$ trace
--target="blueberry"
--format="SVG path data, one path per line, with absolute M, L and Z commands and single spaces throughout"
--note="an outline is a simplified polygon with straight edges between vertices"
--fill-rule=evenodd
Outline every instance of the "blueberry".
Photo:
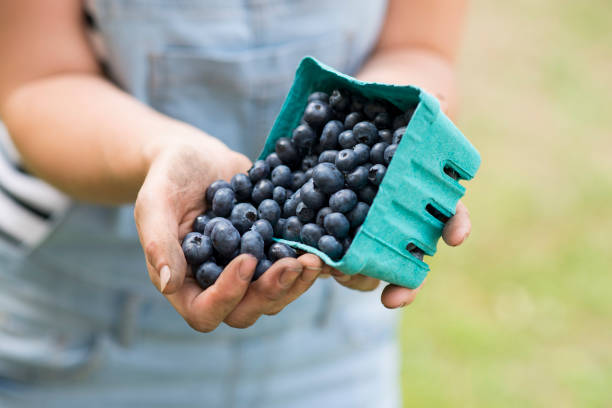
M 195 276 L 196 280 L 202 289 L 205 289 L 213 285 L 222 273 L 223 269 L 214 262 L 205 262 L 196 269 Z
M 332 260 L 337 261 L 342 257 L 343 253 L 343 246 L 339 243 L 337 239 L 330 235 L 323 235 L 318 242 L 318 248 L 323 252 L 329 256 Z
M 206 225 L 211 219 L 209 215 L 205 214 L 201 214 L 195 219 L 192 225 L 192 230 L 196 232 L 203 233 Z
M 319 239 L 325 234 L 323 228 L 316 224 L 312 223 L 309 223 L 304 225 L 300 233 L 300 237 L 302 242 L 312 247 L 317 248 Z
M 319 101 L 327 102 L 329 99 L 329 95 L 326 93 L 321 91 L 317 91 L 309 95 L 308 100 L 308 102 Z
M 399 144 L 403 136 L 406 131 L 406 127 L 401 127 L 397 129 L 396 129 L 393 134 L 393 144 Z
M 336 157 L 339 151 L 335 150 L 325 150 L 319 155 L 318 160 L 319 163 L 335 163 Z
M 294 130 L 292 134 L 292 139 L 294 144 L 299 150 L 304 151 L 309 151 L 312 147 L 315 142 L 317 136 L 315 132 L 308 124 L 302 124 L 297 126 Z
M 217 265 L 225 267 L 226 266 L 235 258 L 240 255 L 240 239 L 238 239 L 238 245 L 236 249 L 230 254 L 222 254 L 217 252 L 217 254 L 216 261 Z
M 288 198 L 285 202 L 283 206 L 283 209 L 282 214 L 284 218 L 287 218 L 291 216 L 295 216 L 296 214 L 296 210 L 297 206 L 301 200 L 301 193 L 302 192 L 298 191 Z
M 343 172 L 350 172 L 356 168 L 357 164 L 357 156 L 352 149 L 344 149 L 339 152 L 335 162 L 337 169 Z
M 281 209 L 277 202 L 271 199 L 264 199 L 260 204 L 258 208 L 258 215 L 260 219 L 268 220 L 273 227 L 275 225 L 280 217 L 281 213 Z
M 287 191 L 284 187 L 280 186 L 276 186 L 273 190 L 272 199 L 274 200 L 281 206 L 284 204 L 287 198 Z
M 250 177 L 243 173 L 239 173 L 232 177 L 231 182 L 231 186 L 235 193 L 235 197 L 237 200 L 242 202 L 250 200 L 253 186 Z
M 340 171 L 331 163 L 321 163 L 314 168 L 313 177 L 314 186 L 320 191 L 324 193 L 330 194 L 334 193 L 342 188 L 344 184 L 344 177 Z
M 266 157 L 265 161 L 268 165 L 270 169 L 271 170 L 282 164 L 282 162 L 276 153 L 277 152 L 272 152 Z
M 305 175 L 307 180 L 312 178 L 312 173 L 313 175 L 314 170 L 313 168 L 309 168 L 309 169 L 305 171 Z
M 274 236 L 277 237 L 282 237 L 286 223 L 287 219 L 285 218 L 280 218 L 277 223 L 273 228 L 274 228 Z
M 251 200 L 255 205 L 259 205 L 264 199 L 272 198 L 275 187 L 271 180 L 265 179 L 261 179 L 263 180 L 258 181 L 253 188 L 251 195 Z
M 338 137 L 344 129 L 343 123 L 337 120 L 332 120 L 325 125 L 321 133 L 319 143 L 322 148 L 326 150 L 335 149 L 338 143 Z
M 298 151 L 293 143 L 290 138 L 282 137 L 276 141 L 275 150 L 278 157 L 284 164 L 292 166 L 299 161 L 299 156 Z M 278 165 L 274 170 L 279 167 Z
M 374 144 L 378 137 L 378 130 L 374 124 L 367 121 L 363 121 L 356 124 L 353 128 L 353 133 L 355 138 L 357 142 L 366 144 L 370 146 Z
M 381 142 L 377 143 L 373 146 L 372 147 L 370 151 L 370 161 L 374 164 L 383 164 L 384 162 L 384 154 L 385 150 L 389 145 L 388 143 L 384 142 Z
M 352 242 L 351 238 L 349 237 L 345 237 L 341 242 L 341 244 L 343 248 L 343 252 L 346 253 L 348 250 Z
M 252 183 L 256 183 L 259 181 L 268 177 L 270 173 L 270 165 L 266 161 L 262 160 L 256 160 L 248 173 Z
M 306 223 L 310 222 L 314 220 L 316 214 L 316 210 L 309 207 L 303 202 L 300 202 L 296 208 L 296 215 L 301 222 Z
M 225 223 L 219 222 L 214 227 L 211 234 L 211 238 L 214 249 L 222 256 L 228 257 L 234 254 L 240 245 L 240 234 L 236 228 L 230 223 Z
M 378 114 L 377 114 L 373 122 L 377 129 L 387 129 L 391 127 L 392 125 L 392 120 L 390 115 L 386 112 L 382 112 Z
M 264 219 L 261 219 L 254 222 L 251 228 L 252 231 L 256 231 L 263 239 L 265 245 L 269 245 L 272 241 L 274 233 L 273 227 L 269 221 Z
M 268 253 L 268 257 L 272 263 L 277 260 L 288 257 L 297 258 L 297 254 L 295 250 L 287 245 L 282 243 L 276 242 L 269 247 Z
M 398 146 L 397 144 L 391 144 L 385 149 L 384 156 L 384 163 L 388 166 L 393 157 L 395 153 Z
M 357 203 L 358 199 L 356 194 L 353 190 L 347 189 L 342 189 L 335 193 L 330 197 L 329 203 L 329 207 L 335 212 L 347 213 L 353 209 Z
M 225 217 L 229 216 L 232 210 L 234 203 L 235 195 L 234 191 L 230 188 L 224 187 L 217 190 L 214 196 L 212 203 L 212 210 L 216 216 Z
M 332 113 L 331 109 L 327 103 L 322 101 L 312 101 L 314 102 L 309 102 L 304 112 L 303 118 L 313 129 L 318 130 L 322 128 L 331 118 Z
M 209 237 L 211 236 L 213 228 L 215 227 L 217 223 L 221 222 L 222 223 L 227 223 L 228 225 L 232 225 L 230 221 L 228 219 L 221 217 L 215 217 L 210 220 L 206 225 L 203 234 Z
M 252 205 L 248 203 L 240 203 L 235 205 L 232 211 L 230 216 L 230 220 L 235 228 L 242 234 L 246 232 L 253 224 L 257 219 L 257 212 L 256 208 Z
M 401 115 L 398 115 L 393 119 L 392 126 L 393 129 L 398 129 L 398 128 L 407 126 L 408 122 L 405 117 L 404 114 L 399 114 Z
M 282 238 L 291 241 L 299 241 L 300 237 L 300 232 L 302 228 L 302 224 L 300 220 L 299 220 L 297 216 L 292 216 L 287 219 L 285 224 L 283 233 Z
M 303 158 L 301 165 L 301 170 L 305 172 L 318 164 L 318 157 L 315 155 L 308 155 Z
M 259 259 L 264 259 L 264 240 L 258 232 L 252 230 L 244 233 L 241 239 L 240 252 L 242 254 L 250 254 Z
M 379 130 L 378 133 L 378 139 L 382 142 L 384 142 L 388 144 L 391 144 L 393 139 L 393 133 L 392 131 L 388 129 L 383 129 L 385 130 Z
M 356 163 L 357 165 L 361 165 L 369 161 L 370 153 L 370 148 L 368 145 L 361 143 L 358 144 L 353 147 L 353 151 L 355 152 L 356 158 Z
M 224 180 L 218 180 L 210 184 L 206 191 L 205 198 L 206 196 L 206 201 L 208 204 L 212 204 L 212 202 L 217 191 L 222 188 L 230 188 L 231 190 L 231 184 Z
M 382 101 L 368 101 L 364 106 L 363 111 L 366 116 L 370 119 L 374 119 L 377 115 L 381 113 L 386 112 L 386 108 Z
M 382 164 L 376 164 L 371 167 L 370 168 L 368 174 L 368 180 L 373 184 L 377 186 L 381 184 L 386 173 L 387 167 Z
M 271 177 L 272 182 L 276 186 L 281 186 L 287 188 L 292 188 L 293 179 L 291 169 L 285 165 L 280 165 L 272 170 Z
M 350 108 L 351 104 L 351 99 L 350 94 L 347 90 L 341 89 L 334 89 L 332 93 L 329 98 L 329 103 L 332 108 L 338 112 L 342 112 L 346 111 Z
M 364 166 L 357 166 L 352 172 L 348 173 L 345 177 L 346 181 L 346 185 L 352 189 L 358 190 L 367 185 L 368 181 L 368 172 L 369 168 Z
M 213 254 L 213 247 L 210 238 L 198 232 L 190 232 L 184 237 L 182 244 L 182 249 L 187 263 L 191 265 L 197 265 L 206 261 Z
M 313 210 L 317 210 L 325 205 L 327 201 L 326 195 L 322 192 L 315 188 L 313 179 L 311 179 L 302 187 L 300 195 L 301 199 L 304 203 L 306 205 Z
M 344 124 L 344 128 L 347 129 L 351 129 L 358 123 L 365 119 L 364 118 L 362 114 L 358 112 L 351 112 L 345 117 Z
M 346 149 L 354 147 L 357 143 L 357 141 L 352 130 L 346 130 L 342 132 L 341 132 L 339 136 L 338 137 L 338 144 L 344 149 Z
M 377 188 L 376 187 L 369 184 L 359 190 L 358 193 L 359 200 L 371 205 L 375 197 L 377 192 Z
M 332 213 L 333 212 L 330 207 L 322 207 L 318 212 L 315 219 L 317 225 L 321 226 L 319 227 L 324 227 L 324 220 L 325 216 Z
M 367 99 L 360 95 L 352 95 L 352 99 L 351 108 L 352 111 L 359 111 L 363 110 L 365 105 L 367 101 Z
M 328 234 L 332 235 L 337 238 L 340 239 L 347 237 L 350 229 L 350 225 L 347 219 L 344 214 L 337 212 L 333 212 L 325 216 L 324 221 L 324 227 Z
M 292 174 L 292 183 L 291 187 L 293 190 L 297 190 L 305 184 L 308 179 L 303 171 L 297 171 Z
M 254 273 L 251 280 L 256 281 L 260 277 L 272 266 L 272 262 L 270 260 L 266 259 L 260 259 L 257 265 Z
M 355 228 L 361 225 L 365 220 L 370 207 L 369 205 L 363 202 L 358 202 L 354 208 L 349 212 L 346 215 L 351 227 L 351 228 Z

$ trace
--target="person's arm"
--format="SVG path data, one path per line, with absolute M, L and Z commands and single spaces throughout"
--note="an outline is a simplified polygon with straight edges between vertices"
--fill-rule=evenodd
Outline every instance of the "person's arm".
M 217 178 L 227 179 L 248 168 L 250 163 L 246 157 L 230 150 L 224 144 L 193 127 L 157 113 L 114 86 L 102 77 L 84 32 L 81 0 L 47 1 L 0 1 L 0 114 L 28 170 L 77 198 L 99 203 L 119 203 L 135 201 L 135 217 L 151 280 L 192 327 L 201 331 L 212 331 L 223 321 L 234 327 L 248 327 L 263 314 L 274 314 L 307 290 L 322 270 L 321 261 L 314 255 L 279 260 L 255 283 L 249 284 L 257 261 L 247 254 L 237 257 L 226 269 L 217 283 L 203 292 L 187 271 L 187 265 L 180 247 L 180 240 L 190 229 L 192 220 L 205 210 L 203 197 L 206 187 Z
M 396 84 L 407 84 L 419 86 L 438 98 L 444 111 L 452 116 L 456 107 L 455 78 L 455 63 L 467 4 L 467 0 L 389 0 L 387 15 L 376 48 L 358 75 L 360 80 Z M 461 202 L 457 205 L 456 214 L 446 223 L 443 233 L 443 238 L 447 244 L 453 246 L 460 245 L 469 235 L 471 227 L 468 211 Z M 413 290 L 389 284 L 384 290 L 381 299 L 384 305 L 391 308 L 406 306 L 414 300 L 421 287 Z M 333 270 L 332 274 L 341 284 L 354 289 L 369 290 L 378 286 L 378 280 L 362 275 L 345 275 Z

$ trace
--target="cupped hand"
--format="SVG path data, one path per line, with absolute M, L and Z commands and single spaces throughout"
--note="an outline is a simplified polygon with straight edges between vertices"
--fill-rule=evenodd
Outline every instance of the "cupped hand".
M 149 278 L 191 327 L 201 332 L 210 332 L 223 322 L 233 327 L 243 328 L 252 325 L 262 314 L 271 315 L 277 313 L 307 290 L 321 273 L 323 265 L 318 257 L 308 254 L 299 257 L 282 259 L 276 262 L 255 282 L 250 282 L 258 261 L 250 255 L 242 255 L 234 259 L 225 269 L 215 284 L 205 290 L 201 289 L 189 270 L 181 248 L 181 240 L 190 231 L 195 217 L 205 211 L 205 190 L 216 179 L 229 180 L 234 174 L 247 171 L 251 164 L 246 157 L 229 149 L 219 141 L 195 131 L 196 135 L 177 138 L 157 149 L 150 162 L 148 173 L 136 199 L 134 214 L 141 244 L 144 249 Z
M 467 238 L 471 230 L 471 224 L 467 208 L 460 201 L 457 205 L 455 215 L 447 221 L 443 230 L 442 236 L 447 245 L 454 246 L 458 246 Z M 384 289 L 381 296 L 381 301 L 384 306 L 388 308 L 394 308 L 403 307 L 411 304 L 422 287 L 424 283 L 415 289 L 411 289 L 392 284 L 387 285 Z M 332 276 L 341 284 L 349 288 L 364 291 L 368 291 L 373 290 L 378 287 L 380 280 L 360 274 L 352 275 L 344 274 L 326 265 L 323 271 L 323 275 L 328 274 Z

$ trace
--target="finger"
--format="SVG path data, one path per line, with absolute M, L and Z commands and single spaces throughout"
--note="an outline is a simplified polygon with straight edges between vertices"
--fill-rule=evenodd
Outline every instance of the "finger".
M 252 284 L 242 300 L 226 318 L 224 322 L 232 327 L 243 328 L 250 326 L 263 314 L 267 311 L 286 294 L 293 284 L 299 277 L 303 271 L 303 267 L 297 259 L 293 258 L 282 258 L 274 263 L 257 281 Z
M 332 275 L 339 283 L 348 288 L 361 291 L 370 291 L 375 290 L 378 286 L 381 280 L 360 274 L 350 275 L 343 274 L 339 276 Z
M 243 298 L 248 288 L 258 260 L 250 255 L 242 254 L 228 264 L 215 283 L 204 291 L 200 288 L 192 277 L 188 277 L 181 288 L 167 297 L 170 302 L 185 319 L 190 326 L 199 331 L 208 332 L 213 330 L 233 311 Z
M 421 290 L 422 285 L 415 289 L 411 289 L 391 284 L 386 286 L 381 295 L 381 301 L 384 306 L 391 309 L 407 306 L 413 302 L 417 294 Z
M 447 221 L 444 227 L 442 235 L 444 240 L 448 245 L 453 246 L 459 245 L 468 237 L 471 230 L 471 223 L 468 210 L 462 202 L 458 202 L 455 215 Z
M 178 222 L 168 202 L 163 199 L 163 194 L 156 194 L 148 180 L 139 193 L 135 206 L 134 215 L 141 244 L 144 250 L 146 260 L 148 264 L 151 280 L 162 293 L 172 293 L 182 286 L 187 269 L 187 265 L 180 244 L 178 234 Z

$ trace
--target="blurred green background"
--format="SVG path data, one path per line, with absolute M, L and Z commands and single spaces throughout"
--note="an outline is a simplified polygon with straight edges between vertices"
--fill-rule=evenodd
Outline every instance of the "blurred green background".
M 467 184 L 466 202 L 473 220 L 473 233 L 461 249 L 451 249 L 440 244 L 437 256 L 429 260 L 432 270 L 424 289 L 402 319 L 402 378 L 405 406 L 463 407 L 468 406 L 507 407 L 612 407 L 612 294 L 612 127 L 612 4 L 607 0 L 521 0 L 512 2 L 473 0 L 469 14 L 459 73 L 461 104 L 458 125 L 482 153 L 483 163 L 477 178 Z

